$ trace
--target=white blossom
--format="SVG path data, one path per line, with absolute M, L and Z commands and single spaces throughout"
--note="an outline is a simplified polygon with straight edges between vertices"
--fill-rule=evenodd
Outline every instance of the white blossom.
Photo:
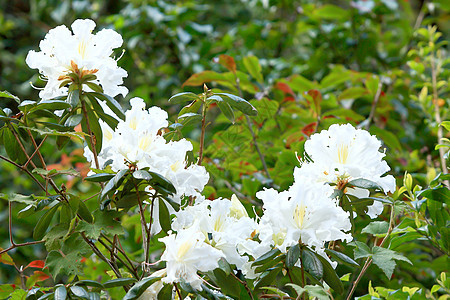
M 164 243 L 166 248 L 161 258 L 166 264 L 167 276 L 161 280 L 166 283 L 174 283 L 178 282 L 182 279 L 196 290 L 202 290 L 201 286 L 202 280 L 197 273 L 197 271 L 205 272 L 213 270 L 218 267 L 218 262 L 220 258 L 224 257 L 223 253 L 210 245 L 204 242 L 204 235 L 198 230 L 196 224 L 186 229 L 181 230 L 176 234 L 172 233 L 165 237 L 158 239 Z
M 78 70 L 83 74 L 94 74 L 97 78 L 94 82 L 101 85 L 106 95 L 113 97 L 119 94 L 126 96 L 128 90 L 123 85 L 123 78 L 127 76 L 127 72 L 123 69 L 117 66 L 116 60 L 110 56 L 113 54 L 113 49 L 120 47 L 124 43 L 120 34 L 111 29 L 103 29 L 95 34 L 91 34 L 96 25 L 95 22 L 89 19 L 78 19 L 71 24 L 72 32 L 65 26 L 61 25 L 49 31 L 39 45 L 41 51 L 37 52 L 33 50 L 29 52 L 26 58 L 26 62 L 30 68 L 38 69 L 41 74 L 47 81 L 45 88 L 40 92 L 39 96 L 43 99 L 50 99 L 59 96 L 66 95 L 68 91 L 67 87 L 60 87 L 62 80 L 67 79 L 67 75 Z M 91 91 L 85 85 L 84 90 Z
M 102 149 L 98 155 L 100 167 L 104 168 L 107 161 L 113 171 L 128 169 L 131 163 L 139 169 L 146 168 L 167 178 L 175 186 L 176 194 L 172 197 L 175 202 L 180 203 L 183 196 L 189 196 L 201 198 L 200 194 L 209 179 L 209 175 L 204 167 L 193 164 L 188 166 L 186 160 L 186 153 L 194 148 L 189 141 L 185 140 L 167 142 L 159 131 L 168 126 L 167 113 L 158 107 L 152 107 L 146 110 L 144 100 L 140 98 L 134 98 L 130 100 L 131 109 L 125 113 L 125 121 L 119 120 L 117 127 L 113 132 L 105 123 L 100 122 L 103 134 L 103 140 Z M 86 146 L 84 155 L 92 162 L 92 154 Z
M 322 248 L 326 242 L 337 240 L 352 240 L 352 235 L 345 233 L 351 229 L 351 224 L 349 218 L 349 214 L 337 205 L 336 201 L 330 198 L 334 188 L 327 185 L 311 182 L 305 177 L 303 180 L 297 180 L 287 191 L 279 192 L 273 189 L 266 189 L 257 193 L 256 196 L 263 201 L 263 205 L 264 213 L 260 221 L 259 236 L 262 243 L 269 243 L 285 253 L 288 248 L 300 242 L 316 249 Z
M 252 237 L 252 233 L 256 230 L 257 226 L 256 222 L 248 216 L 244 207 L 234 195 L 234 202 L 227 199 L 218 199 L 211 201 L 204 201 L 193 206 L 189 206 L 182 210 L 176 213 L 176 217 L 172 224 L 172 229 L 177 230 L 182 230 L 197 225 L 198 229 L 204 236 L 205 241 L 217 249 L 223 252 L 225 258 L 230 264 L 234 264 L 239 270 L 248 261 L 248 257 L 239 252 L 239 245 Z M 240 212 L 239 216 L 236 216 L 237 207 Z M 240 208 L 236 202 L 239 202 Z
M 303 162 L 300 168 L 296 168 L 294 172 L 295 181 L 299 177 L 307 177 L 311 180 L 326 183 L 345 183 L 354 179 L 363 178 L 377 183 L 383 190 L 386 193 L 395 191 L 395 178 L 391 175 L 382 176 L 391 169 L 383 158 L 386 154 L 379 151 L 381 143 L 377 138 L 364 130 L 355 128 L 349 124 L 342 125 L 332 124 L 329 128 L 311 136 L 310 140 L 305 142 L 305 151 L 314 162 Z M 381 202 L 375 202 L 369 209 L 368 213 L 370 217 L 375 217 L 382 212 L 383 206 Z M 370 194 L 368 190 L 358 188 L 352 189 L 348 188 L 347 192 L 358 197 L 366 197 Z

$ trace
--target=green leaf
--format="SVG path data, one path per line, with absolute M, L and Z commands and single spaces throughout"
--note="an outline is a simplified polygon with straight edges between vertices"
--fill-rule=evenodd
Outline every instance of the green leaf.
M 168 285 L 164 285 L 164 286 L 160 291 L 157 296 L 157 299 L 160 300 L 164 300 L 171 299 L 172 297 L 172 292 L 173 286 L 170 284 L 166 284 Z
M 135 284 L 126 294 L 122 300 L 133 300 L 139 298 L 145 291 L 149 286 L 158 281 L 162 279 L 158 277 L 145 277 Z
M 72 91 L 68 94 L 67 101 L 70 105 L 71 106 L 74 108 L 78 106 L 80 101 L 80 97 L 79 90 L 75 90 L 73 91 Z
M 357 187 L 365 189 L 377 189 L 382 191 L 383 190 L 381 186 L 375 182 L 372 181 L 367 179 L 361 178 L 357 178 L 359 179 L 354 179 L 348 182 L 349 187 L 350 186 Z
M 92 239 L 97 239 L 103 231 L 107 234 L 114 235 L 116 234 L 119 235 L 125 234 L 123 228 L 120 222 L 115 220 L 121 216 L 119 212 L 111 210 L 112 211 L 103 210 L 105 211 L 97 210 L 93 212 L 94 220 L 92 224 L 88 223 L 84 221 L 81 221 L 76 228 L 77 231 L 84 232 L 86 236 Z
M 251 55 L 243 58 L 243 63 L 245 67 L 252 77 L 256 79 L 259 83 L 263 83 L 262 69 L 256 56 Z
M 89 295 L 87 291 L 83 288 L 78 286 L 73 286 L 69 288 L 72 294 L 83 299 L 89 299 Z
M 0 91 L 0 98 L 7 98 L 12 99 L 19 104 L 20 104 L 20 99 L 16 96 L 12 94 L 7 91 Z
M 95 151 L 96 149 L 97 154 L 101 152 L 102 148 L 102 143 L 103 135 L 101 127 L 99 123 L 99 121 L 98 117 L 94 112 L 89 106 L 86 106 L 87 114 L 87 121 L 84 117 L 81 123 L 82 128 L 84 133 L 89 134 L 87 124 L 89 121 L 89 127 L 94 137 Z M 92 148 L 91 142 L 89 137 L 86 137 L 87 141 L 86 141 L 88 145 L 90 150 L 93 151 Z
M 57 300 L 65 300 L 67 296 L 67 291 L 65 287 L 63 285 L 56 288 L 54 294 L 54 299 Z
M 311 81 L 300 75 L 295 74 L 289 78 L 290 84 L 289 86 L 295 91 L 301 93 L 308 91 L 312 89 L 316 89 L 317 88 L 317 84 L 316 83 Z
M 380 138 L 386 145 L 388 147 L 393 150 L 400 151 L 402 151 L 403 148 L 397 136 L 393 133 L 387 130 L 380 128 L 377 126 L 371 126 L 369 130 L 370 132 Z
M 115 173 L 114 177 L 109 180 L 102 191 L 101 196 L 100 198 L 102 199 L 110 192 L 122 182 L 122 179 L 124 175 L 128 172 L 128 169 L 122 169 L 124 170 L 120 170 L 116 175 Z
M 106 289 L 107 288 L 119 287 L 127 285 L 132 284 L 137 281 L 135 278 L 117 278 L 115 279 L 109 280 L 103 283 L 103 285 Z
M 64 126 L 70 127 L 74 127 L 81 123 L 82 119 L 83 119 L 83 115 L 81 114 L 76 114 L 68 117 L 64 124 Z
M 351 87 L 345 90 L 339 95 L 338 100 L 352 99 L 356 99 L 368 94 L 368 90 L 362 87 Z
M 162 228 L 166 233 L 171 230 L 171 224 L 170 226 L 171 221 L 169 212 L 167 207 L 164 201 L 160 198 L 158 199 L 159 203 L 159 218 L 160 224 Z
M 440 125 L 444 127 L 447 131 L 450 131 L 450 121 L 443 121 Z
M 389 228 L 389 223 L 385 221 L 374 221 L 370 223 L 365 227 L 363 228 L 361 232 L 364 233 L 369 233 L 375 235 L 385 235 L 387 232 Z
M 346 10 L 338 6 L 329 4 L 327 4 L 317 8 L 313 11 L 313 15 L 321 19 L 334 20 L 340 21 L 342 22 L 349 19 L 350 13 L 349 15 L 349 10 Z
M 327 300 L 331 299 L 324 288 L 318 285 L 307 285 L 303 288 L 297 285 L 292 283 L 288 283 L 287 286 L 290 286 L 294 288 L 298 295 L 298 299 L 300 299 L 300 296 L 306 291 L 310 297 L 314 297 L 318 299 L 319 300 Z
M 281 253 L 279 249 L 277 248 L 275 249 L 273 249 L 262 255 L 253 262 L 252 264 L 253 268 L 255 266 L 262 265 L 271 260 L 276 256 L 280 255 Z
M 450 190 L 446 187 L 437 187 L 439 188 L 430 189 L 426 189 L 422 191 L 419 195 L 428 199 L 430 199 L 443 203 L 450 203 Z
M 351 258 L 348 256 L 340 252 L 330 249 L 325 249 L 325 252 L 328 254 L 333 258 L 341 263 L 351 266 L 359 266 L 359 264 Z
M 315 256 L 319 259 L 322 264 L 323 268 L 323 278 L 326 283 L 337 293 L 341 295 L 344 291 L 343 285 L 339 277 L 337 276 L 336 272 L 329 262 L 323 257 L 320 255 L 314 252 Z
M 51 273 L 54 278 L 59 274 L 69 275 L 72 274 L 80 274 L 79 267 L 82 267 L 80 262 L 81 258 L 78 252 L 73 251 L 63 255 L 58 250 L 53 250 L 48 253 L 45 264 L 49 269 Z
M 307 248 L 304 248 L 302 252 L 302 262 L 306 272 L 307 272 L 317 279 L 321 279 L 323 276 L 323 267 L 321 262 L 315 255 L 312 251 Z
M 227 277 L 227 275 L 222 269 L 218 268 L 213 271 L 214 275 L 216 278 L 216 284 L 220 287 L 222 292 L 227 295 L 233 297 L 234 299 L 238 299 L 240 295 L 241 288 L 239 282 L 233 276 L 229 275 Z
M 19 157 L 19 153 L 21 150 L 19 145 L 14 135 L 9 128 L 4 130 L 3 131 L 3 143 L 5 147 L 6 152 L 11 160 L 17 162 L 17 161 Z
M 301 252 L 299 244 L 293 245 L 295 246 L 290 247 L 287 253 L 286 260 L 286 266 L 287 268 L 291 268 L 295 265 L 298 260 L 300 256 Z
M 81 285 L 86 286 L 95 287 L 99 288 L 104 289 L 104 285 L 96 281 L 92 280 L 80 280 L 75 283 L 75 285 Z
M 79 214 L 82 219 L 89 223 L 91 223 L 93 222 L 93 218 L 90 211 L 89 210 L 86 205 L 83 201 L 79 201 L 78 209 L 77 213 Z
M 373 250 L 373 254 L 372 258 L 375 265 L 376 265 L 384 272 L 386 276 L 390 279 L 394 270 L 396 264 L 394 260 L 399 260 L 407 262 L 412 264 L 410 260 L 402 255 L 392 250 L 376 246 L 374 246 L 372 250 Z
M 22 112 L 27 113 L 34 107 L 38 104 L 37 103 L 36 101 L 28 100 L 24 100 L 18 107 Z
M 91 89 L 95 92 L 102 93 L 104 92 L 102 87 L 101 87 L 97 84 L 96 84 L 93 82 L 84 82 L 84 84 L 85 84 Z
M 187 86 L 199 86 L 204 84 L 205 83 L 214 81 L 219 82 L 229 82 L 229 81 L 225 75 L 212 71 L 207 70 L 196 74 L 194 74 L 183 83 L 182 87 Z
M 30 112 L 38 110 L 42 110 L 45 109 L 53 111 L 56 110 L 62 110 L 68 108 L 72 107 L 71 106 L 68 102 L 59 100 L 41 100 L 36 106 L 31 109 L 30 108 Z
M 225 93 L 216 93 L 216 95 L 218 95 L 226 102 L 232 107 L 242 112 L 247 115 L 252 116 L 256 116 L 258 113 L 256 109 L 248 102 L 242 98 L 231 94 Z
M 254 291 L 258 291 L 259 290 L 263 287 L 266 286 L 270 286 L 275 280 L 275 279 L 281 270 L 283 268 L 275 268 L 265 272 L 262 276 L 261 274 L 261 279 L 257 282 L 255 286 Z
M 144 170 L 137 170 L 133 172 L 133 177 L 137 179 L 147 180 L 148 181 L 152 179 L 152 177 L 149 172 L 148 172 Z
M 158 189 L 158 186 L 162 187 L 166 190 L 173 194 L 176 194 L 176 190 L 172 183 L 166 178 L 163 176 L 157 173 L 149 171 L 150 176 L 151 174 L 152 179 L 150 180 L 150 184 L 151 184 L 153 188 Z
M 217 104 L 221 111 L 225 116 L 228 120 L 230 120 L 234 125 L 235 121 L 235 118 L 234 113 L 229 104 L 225 102 L 217 102 Z
M 184 103 L 182 102 L 192 101 L 198 99 L 198 95 L 195 94 L 191 92 L 182 92 L 184 93 L 179 93 L 175 95 L 172 96 L 168 101 L 172 103 L 173 104 Z
M 125 120 L 125 114 L 122 108 L 118 102 L 113 98 L 103 93 L 91 92 L 93 93 L 89 93 L 95 97 L 95 98 L 106 101 L 107 106 L 122 120 Z
M 85 178 L 84 179 L 84 180 L 92 182 L 104 182 L 109 180 L 115 176 L 115 174 L 105 173 L 97 173 L 99 174 L 94 174 L 89 176 Z
M 36 240 L 41 240 L 44 236 L 46 231 L 49 226 L 54 215 L 56 211 L 59 207 L 61 203 L 58 203 L 46 212 L 38 221 L 38 222 L 35 227 L 33 233 L 33 238 Z
M 31 205 L 34 207 L 36 207 L 36 203 L 37 201 L 34 195 L 33 194 L 29 195 L 25 195 L 17 194 L 13 193 L 9 195 L 7 195 L 0 193 L 0 199 L 6 200 L 7 201 L 21 203 L 29 205 Z
M 389 249 L 394 250 L 398 248 L 408 242 L 414 241 L 422 237 L 423 236 L 419 233 L 415 231 L 410 231 L 412 232 L 406 232 L 405 234 L 398 236 L 393 237 L 390 241 L 389 248 Z
M 369 247 L 369 246 L 364 243 L 357 241 L 354 241 L 348 245 L 352 245 L 356 247 L 354 250 L 354 258 L 356 259 L 368 257 L 372 255 L 372 253 Z

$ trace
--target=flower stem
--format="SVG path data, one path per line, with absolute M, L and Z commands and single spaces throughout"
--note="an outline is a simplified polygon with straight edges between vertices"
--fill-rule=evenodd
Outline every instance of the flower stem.
M 82 107 L 83 114 L 86 122 L 86 128 L 88 132 L 90 145 L 91 145 L 91 149 L 94 157 L 94 161 L 97 169 L 100 169 L 99 165 L 97 152 L 95 146 L 94 136 L 91 129 L 87 111 L 85 102 L 82 96 L 82 91 L 81 86 L 79 90 L 80 99 Z
M 365 262 L 356 280 L 353 282 L 352 287 L 348 294 L 346 300 L 350 300 L 359 282 L 373 261 L 371 257 L 368 257 Z M 387 240 L 394 227 L 394 205 L 391 205 L 390 219 L 389 224 L 389 228 L 387 233 L 378 247 L 382 247 Z
M 201 132 L 200 141 L 199 156 L 198 165 L 202 165 L 204 147 L 204 143 L 206 126 L 206 121 L 207 105 L 206 101 L 207 95 L 207 89 L 205 84 L 205 89 L 203 102 L 202 107 L 202 117 Z

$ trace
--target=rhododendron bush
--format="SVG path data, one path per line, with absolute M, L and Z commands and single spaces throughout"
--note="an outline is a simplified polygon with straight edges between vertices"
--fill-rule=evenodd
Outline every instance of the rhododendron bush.
M 13 89 L 0 92 L 5 104 L 0 106 L 2 179 L 26 178 L 27 185 L 2 189 L 4 239 L 0 245 L 0 263 L 5 282 L 0 285 L 0 296 L 10 299 L 394 299 L 447 299 L 450 291 L 448 275 L 450 179 L 448 173 L 448 75 L 445 43 L 436 26 L 422 26 L 424 6 L 411 45 L 404 48 L 405 64 L 391 71 L 370 72 L 360 65 L 348 68 L 337 64 L 315 71 L 320 75 L 302 74 L 303 66 L 291 69 L 289 74 L 265 58 L 252 55 L 233 55 L 233 51 L 216 53 L 209 70 L 199 65 L 161 101 L 153 101 L 150 93 L 141 92 L 133 83 L 134 67 L 122 65 L 125 45 L 132 46 L 113 26 L 125 26 L 113 18 L 99 26 L 92 19 L 76 19 L 70 26 L 60 25 L 48 30 L 38 45 L 29 45 L 25 65 L 39 72 L 29 85 L 40 92 L 34 100 L 18 98 Z M 344 21 L 346 11 L 337 6 L 306 4 L 296 8 L 309 18 Z M 392 10 L 397 1 L 351 1 L 352 12 L 365 16 L 375 5 Z M 404 97 L 410 99 L 413 110 L 422 112 L 422 124 L 410 123 Z M 175 40 L 186 41 L 191 35 L 181 27 L 177 27 Z M 432 150 L 409 137 L 415 135 L 431 140 Z M 130 50 L 137 67 L 143 63 L 137 51 Z M 270 2 L 244 4 L 269 9 Z M 176 8 L 176 4 L 159 3 L 161 9 Z M 149 15 L 156 19 L 155 7 L 147 6 Z M 164 66 L 167 68 L 185 63 L 184 59 Z M 190 23 L 191 28 L 208 31 L 196 23 Z M 334 30 L 323 25 L 319 34 Z M 23 258 L 24 249 L 36 249 Z M 150 34 L 138 39 L 159 39 Z M 420 155 L 426 156 L 426 162 L 419 165 Z M 179 51 L 194 54 L 177 44 Z

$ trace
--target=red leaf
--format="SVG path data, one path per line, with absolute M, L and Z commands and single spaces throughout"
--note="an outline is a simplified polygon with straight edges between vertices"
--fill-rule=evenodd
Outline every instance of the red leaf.
M 230 71 L 234 73 L 236 73 L 236 64 L 233 57 L 223 54 L 222 53 L 219 57 L 218 62 Z
M 313 122 L 303 127 L 302 131 L 305 135 L 309 136 L 316 131 L 316 122 Z
M 28 264 L 25 268 L 32 267 L 32 268 L 36 268 L 43 269 L 45 265 L 45 262 L 41 260 L 35 260 Z
M 288 84 L 281 82 L 277 82 L 276 84 L 276 88 L 282 91 L 287 94 L 289 94 L 295 96 L 294 92 L 293 91 Z
M 310 98 L 311 100 L 311 97 L 314 105 L 314 109 L 316 114 L 316 116 L 321 114 L 321 108 L 322 96 L 320 92 L 320 91 L 314 89 L 307 91 L 307 94 Z

